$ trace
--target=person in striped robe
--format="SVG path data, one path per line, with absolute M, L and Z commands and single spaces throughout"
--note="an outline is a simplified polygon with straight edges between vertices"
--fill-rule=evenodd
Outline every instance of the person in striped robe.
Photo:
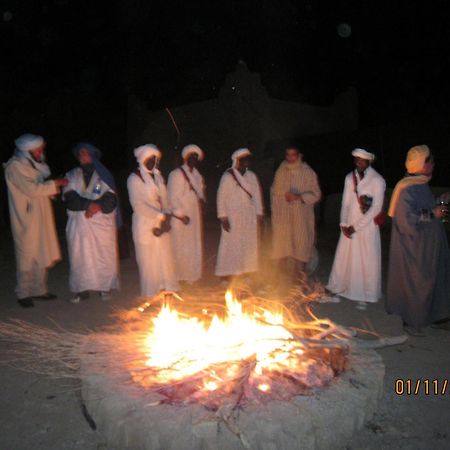
M 296 267 L 295 276 L 304 279 L 306 266 L 311 259 L 313 253 L 315 238 L 315 224 L 314 205 L 321 200 L 321 192 L 316 174 L 310 166 L 303 161 L 303 157 L 298 148 L 286 148 L 285 159 L 276 171 L 274 181 L 271 188 L 271 198 L 273 241 L 272 258 L 280 261 L 284 267 L 289 259 L 293 259 Z

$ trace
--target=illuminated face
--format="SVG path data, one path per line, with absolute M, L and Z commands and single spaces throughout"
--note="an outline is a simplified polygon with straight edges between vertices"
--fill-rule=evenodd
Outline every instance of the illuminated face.
M 359 157 L 355 157 L 354 160 L 354 164 L 358 172 L 363 172 L 369 167 L 370 163 L 367 159 L 364 159 Z
M 286 161 L 290 164 L 292 164 L 298 161 L 300 157 L 300 153 L 298 149 L 294 148 L 288 148 L 287 150 L 286 148 L 285 157 Z
M 80 163 L 80 165 L 88 165 L 92 164 L 92 157 L 90 153 L 87 149 L 82 148 L 78 153 L 78 159 Z
M 44 154 L 45 144 L 42 145 L 34 149 L 29 152 L 34 160 L 38 162 L 42 161 L 44 156 Z

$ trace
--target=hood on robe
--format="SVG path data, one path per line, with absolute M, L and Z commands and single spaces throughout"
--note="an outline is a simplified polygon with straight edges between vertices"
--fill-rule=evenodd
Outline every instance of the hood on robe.
M 204 153 L 202 149 L 196 145 L 192 144 L 185 146 L 182 151 L 181 154 L 183 161 L 186 161 L 190 154 L 194 153 L 198 155 L 199 162 L 200 160 L 201 162 L 204 158 Z

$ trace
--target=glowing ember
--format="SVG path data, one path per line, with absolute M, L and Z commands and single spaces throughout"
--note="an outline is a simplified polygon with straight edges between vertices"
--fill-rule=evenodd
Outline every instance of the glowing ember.
M 145 366 L 132 371 L 133 379 L 145 387 L 155 389 L 172 399 L 185 402 L 188 397 L 196 400 L 235 394 L 239 391 L 247 397 L 269 396 L 273 398 L 282 398 L 303 392 L 307 388 L 320 386 L 332 379 L 336 371 L 330 361 L 330 348 L 309 348 L 299 337 L 288 329 L 282 313 L 266 308 L 253 308 L 252 312 L 242 310 L 244 306 L 227 291 L 226 296 L 226 314 L 222 319 L 217 315 L 209 316 L 207 308 L 202 308 L 199 316 L 187 316 L 164 304 L 159 313 L 152 318 L 153 325 L 146 337 L 141 350 L 146 354 Z

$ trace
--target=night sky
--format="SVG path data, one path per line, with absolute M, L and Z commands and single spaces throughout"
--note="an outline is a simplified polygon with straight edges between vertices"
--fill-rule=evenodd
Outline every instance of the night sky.
M 91 139 L 118 154 L 126 147 L 126 112 L 127 96 L 132 93 L 153 109 L 214 98 L 228 73 L 234 69 L 238 60 L 243 59 L 251 71 L 259 72 L 270 97 L 322 105 L 330 105 L 336 94 L 354 85 L 359 94 L 361 127 L 389 125 L 393 122 L 450 117 L 449 58 L 450 26 L 447 1 L 409 1 L 280 0 L 166 1 L 132 0 L 128 1 L 60 0 L 35 1 L 2 0 L 0 4 L 2 60 L 0 75 L 2 133 L 0 143 L 3 161 L 10 154 L 13 139 L 22 132 L 30 131 L 45 135 L 51 145 L 63 145 L 83 139 Z M 58 119 L 67 116 L 67 104 L 71 105 L 71 121 Z

